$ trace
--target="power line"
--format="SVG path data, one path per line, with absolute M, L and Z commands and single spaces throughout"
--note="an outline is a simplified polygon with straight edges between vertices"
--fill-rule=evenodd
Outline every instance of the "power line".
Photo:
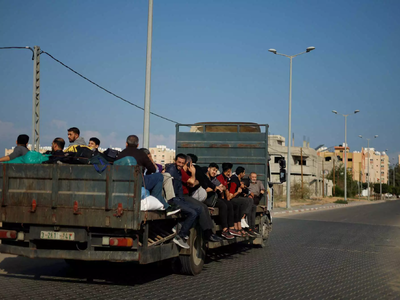
M 101 86 L 83 75 L 73 69 L 50 54 L 45 51 L 40 52 L 43 53 L 47 55 L 54 60 L 71 71 L 87 81 L 101 89 L 115 97 L 139 109 L 144 110 L 144 108 L 143 108 L 138 105 L 133 103 L 128 100 L 124 99 L 124 98 L 119 96 L 107 89 Z M 153 115 L 165 120 L 173 123 L 177 124 L 179 123 L 175 121 L 160 115 L 153 112 L 149 112 Z
M 45 51 L 41 51 L 41 55 L 43 53 L 47 55 L 54 60 L 65 67 L 79 76 L 84 79 L 101 89 L 115 97 L 139 109 L 144 110 L 144 108 L 140 107 L 140 106 L 129 101 L 119 96 L 105 88 L 94 82 L 81 74 L 65 64 L 47 52 Z M 32 48 L 27 46 L 25 47 L 21 47 L 13 46 L 11 47 L 0 47 L 0 50 L 15 49 L 27 49 L 31 50 L 34 55 L 34 52 Z M 153 115 L 165 120 L 173 123 L 177 124 L 179 123 L 175 121 L 160 115 L 153 112 L 149 112 Z M 33 55 L 32 58 L 33 60 Z

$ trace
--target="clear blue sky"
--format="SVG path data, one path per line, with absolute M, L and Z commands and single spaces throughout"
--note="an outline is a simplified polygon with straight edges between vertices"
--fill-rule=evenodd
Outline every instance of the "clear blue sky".
M 388 148 L 391 156 L 400 152 L 399 117 L 400 23 L 400 1 L 387 1 L 232 1 L 168 1 L 154 0 L 151 110 L 174 120 L 184 123 L 207 121 L 249 121 L 269 124 L 271 133 L 287 136 L 289 69 L 289 59 L 267 52 L 270 47 L 286 54 L 295 54 L 310 46 L 315 46 L 317 50 L 293 59 L 293 101 L 292 126 L 297 146 L 307 135 L 313 148 L 321 144 L 328 146 L 341 144 L 344 139 L 344 118 L 330 113 L 333 109 L 345 113 L 358 109 L 362 112 L 348 119 L 348 142 L 352 150 L 360 150 L 367 143 L 357 137 L 380 135 L 371 145 L 379 150 Z M 76 70 L 119 95 L 143 107 L 144 91 L 148 1 L 12 1 L 0 0 L 0 46 L 32 46 L 37 45 Z M 85 81 L 43 54 L 41 60 L 41 145 L 49 145 L 55 136 L 67 137 L 66 127 L 78 126 L 86 139 L 96 134 L 102 139 L 102 146 L 123 146 L 126 135 L 143 133 L 143 112 L 113 97 Z M 26 50 L 0 50 L 0 149 L 14 145 L 18 133 L 31 133 L 32 91 L 32 68 L 31 53 Z M 172 123 L 151 116 L 151 145 L 165 144 L 173 148 L 175 127 Z

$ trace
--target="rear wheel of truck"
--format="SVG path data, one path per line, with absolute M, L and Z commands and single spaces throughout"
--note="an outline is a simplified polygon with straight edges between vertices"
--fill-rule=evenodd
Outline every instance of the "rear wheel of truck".
M 174 260 L 173 267 L 173 271 L 188 275 L 198 275 L 202 270 L 204 263 L 206 255 L 206 249 L 202 235 L 202 231 L 200 229 L 196 229 L 191 232 L 191 234 L 195 234 L 190 244 L 191 250 L 191 255 L 181 255 Z
M 272 229 L 272 225 L 270 219 L 268 218 L 269 217 L 265 215 L 261 217 L 260 224 L 260 233 L 262 238 L 262 242 L 260 246 L 263 248 L 266 247 L 267 242 L 269 237 L 269 234 Z

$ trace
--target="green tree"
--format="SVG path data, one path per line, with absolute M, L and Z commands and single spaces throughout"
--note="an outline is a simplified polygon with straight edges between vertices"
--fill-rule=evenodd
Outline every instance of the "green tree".
M 342 164 L 335 166 L 335 196 L 344 196 L 344 166 L 345 165 Z M 353 180 L 353 176 L 352 172 L 348 169 L 347 170 L 347 179 L 346 177 L 347 185 L 347 196 L 349 197 L 353 197 L 358 194 L 358 189 L 359 185 L 357 181 Z M 328 174 L 327 179 L 333 180 L 333 170 Z
M 389 171 L 389 181 L 391 186 L 393 186 L 393 172 L 395 172 L 395 187 L 400 187 L 400 167 L 397 163 L 395 166 L 390 168 Z

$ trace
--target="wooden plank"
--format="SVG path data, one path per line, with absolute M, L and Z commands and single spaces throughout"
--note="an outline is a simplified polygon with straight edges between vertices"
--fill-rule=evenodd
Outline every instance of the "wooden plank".
M 7 164 L 3 164 L 3 178 L 2 195 L 2 206 L 6 206 L 8 201 L 8 190 L 9 186 L 8 181 L 9 181 L 8 174 L 8 169 L 9 165 Z
M 110 210 L 110 204 L 112 203 L 113 189 L 113 170 L 112 166 L 107 166 L 106 175 L 106 184 L 105 203 L 105 209 L 106 211 Z
M 59 174 L 58 169 L 58 165 L 56 164 L 55 163 L 52 167 L 52 192 L 51 198 L 52 204 L 52 208 L 56 208 L 57 207 L 58 191 L 58 180 Z

